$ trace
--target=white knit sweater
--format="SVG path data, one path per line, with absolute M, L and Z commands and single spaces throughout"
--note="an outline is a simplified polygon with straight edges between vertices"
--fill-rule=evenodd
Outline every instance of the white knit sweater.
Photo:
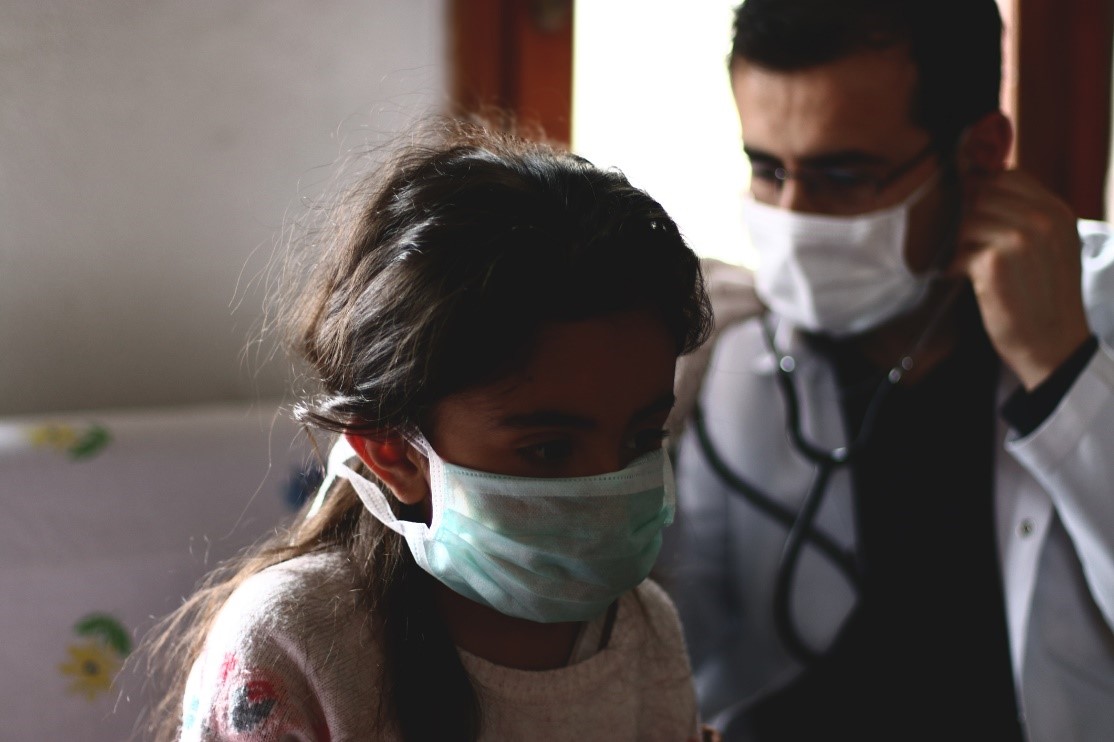
M 241 585 L 223 607 L 190 674 L 184 699 L 182 740 L 292 741 L 400 740 L 394 722 L 378 725 L 376 712 L 382 650 L 366 614 L 357 607 L 353 571 L 339 554 L 321 554 L 301 557 L 264 570 Z M 676 612 L 661 588 L 648 580 L 620 599 L 609 640 L 602 650 L 582 641 L 571 665 L 550 671 L 525 671 L 499 666 L 459 649 L 460 657 L 482 701 L 482 740 L 543 740 L 579 742 L 629 740 L 681 742 L 698 738 L 698 722 L 690 667 Z M 586 625 L 585 634 L 598 630 L 598 621 Z M 430 713 L 437 713 L 436 698 L 429 698 Z

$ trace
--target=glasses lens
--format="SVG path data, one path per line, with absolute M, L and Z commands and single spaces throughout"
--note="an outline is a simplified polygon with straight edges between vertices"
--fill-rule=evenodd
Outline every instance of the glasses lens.
M 754 163 L 751 169 L 751 192 L 756 200 L 766 203 L 772 203 L 776 201 L 782 186 L 783 175 L 779 177 L 780 169 L 766 164 Z
M 818 209 L 838 214 L 853 214 L 870 208 L 873 204 L 877 191 L 875 179 L 865 173 L 849 170 L 831 169 L 811 171 L 802 177 L 810 189 L 809 193 Z
M 756 200 L 763 203 L 774 204 L 778 203 L 787 180 L 794 180 L 802 198 L 799 204 L 802 209 L 819 213 L 852 214 L 869 209 L 874 203 L 876 192 L 874 180 L 859 173 L 840 170 L 804 170 L 794 173 L 786 173 L 784 169 L 761 165 L 752 166 L 750 192 Z

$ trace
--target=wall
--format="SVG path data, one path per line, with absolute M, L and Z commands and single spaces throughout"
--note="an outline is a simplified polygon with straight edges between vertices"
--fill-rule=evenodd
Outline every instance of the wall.
M 0 12 L 0 415 L 248 399 L 279 394 L 286 386 L 281 363 L 261 364 L 255 351 L 244 351 L 259 323 L 264 271 L 285 218 L 297 217 L 301 195 L 323 182 L 329 167 L 346 148 L 398 131 L 417 114 L 445 106 L 444 0 L 330 0 L 240 0 L 224 3 L 117 0 L 9 0 Z

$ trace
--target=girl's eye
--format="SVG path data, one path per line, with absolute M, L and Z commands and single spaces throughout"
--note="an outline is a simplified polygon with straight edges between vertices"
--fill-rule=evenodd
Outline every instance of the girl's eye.
M 668 437 L 668 430 L 661 428 L 656 428 L 639 431 L 633 438 L 631 444 L 634 449 L 641 453 L 647 453 L 658 449 L 662 447 L 663 443 Z
M 551 464 L 566 460 L 572 454 L 572 445 L 570 441 L 561 440 L 557 441 L 550 441 L 518 449 L 521 455 L 531 461 Z

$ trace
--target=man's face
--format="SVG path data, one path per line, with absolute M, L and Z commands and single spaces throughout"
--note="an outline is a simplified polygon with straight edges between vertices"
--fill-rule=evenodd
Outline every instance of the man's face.
M 929 132 L 913 123 L 911 116 L 917 70 L 904 46 L 884 50 L 861 52 L 817 67 L 787 72 L 770 70 L 739 59 L 732 66 L 733 90 L 740 118 L 744 147 L 753 165 L 752 192 L 758 200 L 797 212 L 847 215 L 870 212 L 900 203 L 933 176 L 941 166 L 937 156 L 921 156 L 932 143 Z M 929 269 L 947 232 L 948 211 L 942 188 L 932 187 L 911 210 L 906 260 L 913 272 Z M 777 167 L 802 176 L 779 182 L 772 176 Z

